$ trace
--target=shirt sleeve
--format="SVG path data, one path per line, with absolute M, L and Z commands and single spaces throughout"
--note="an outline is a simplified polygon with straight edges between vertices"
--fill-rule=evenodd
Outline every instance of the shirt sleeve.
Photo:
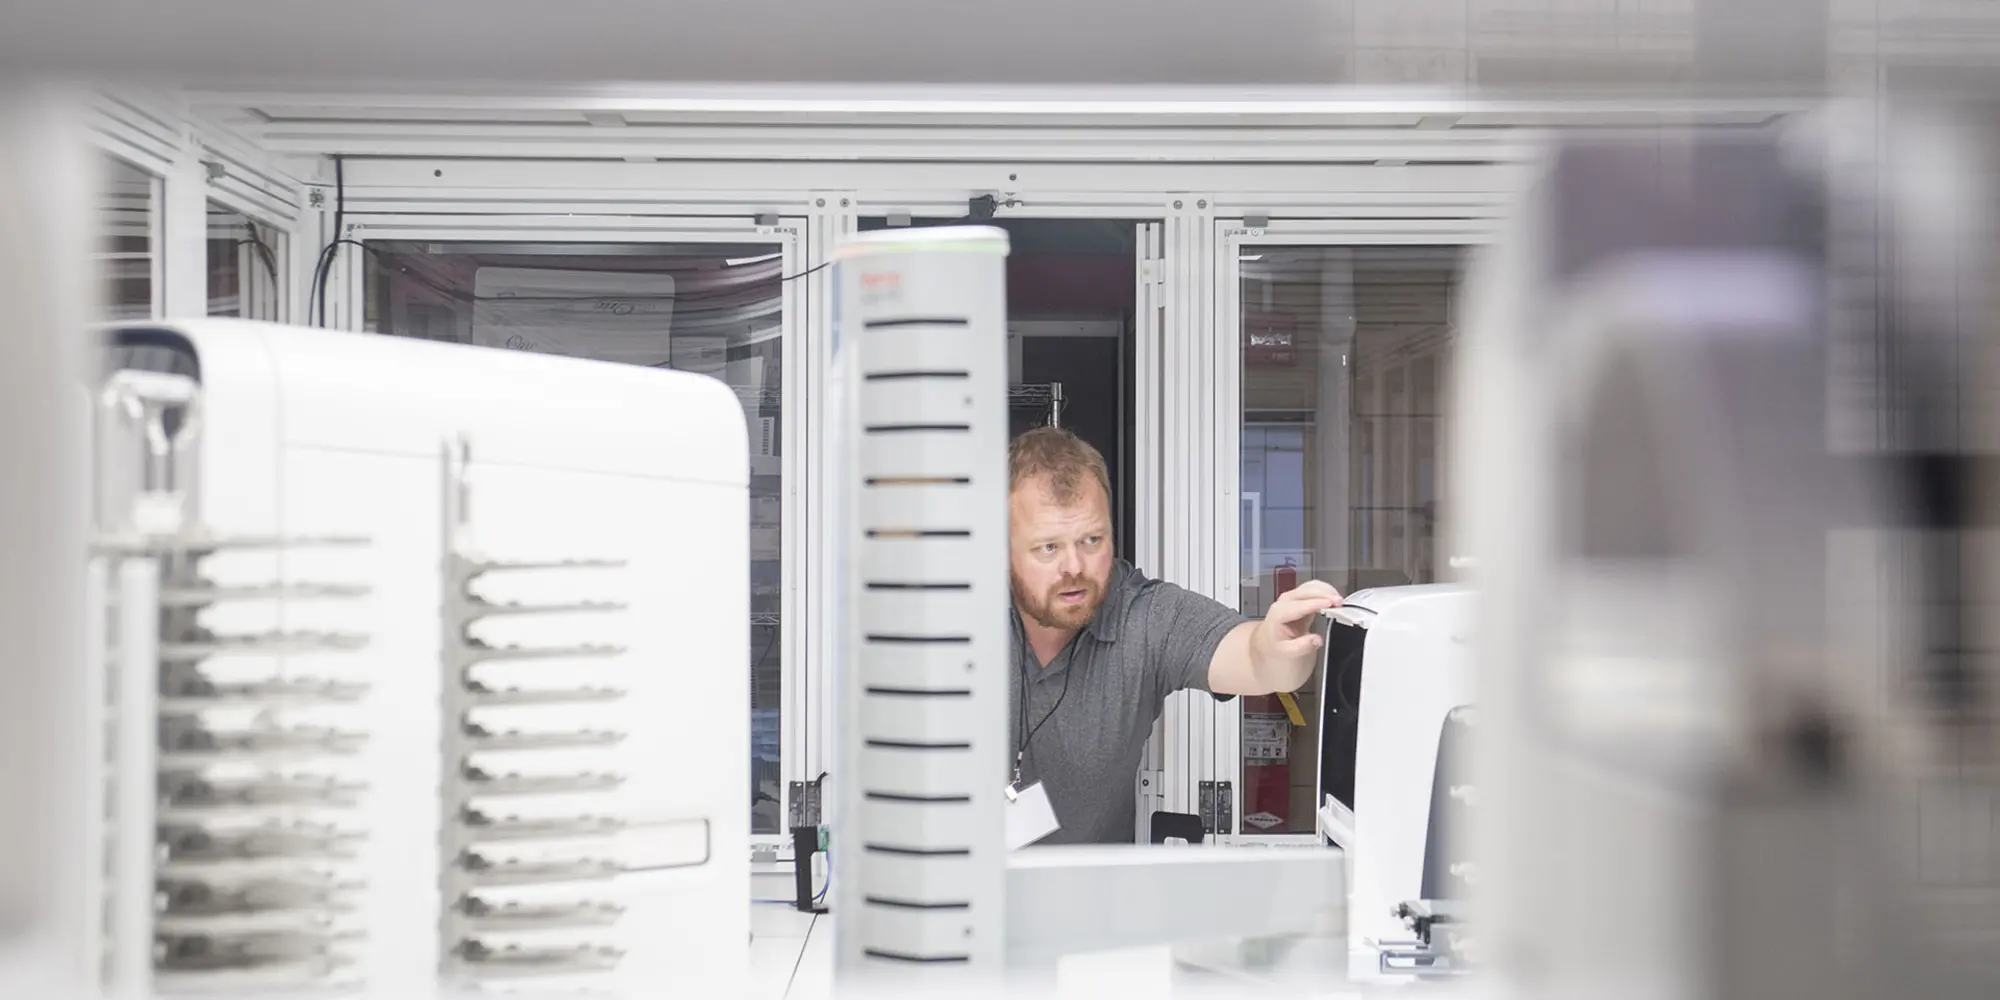
M 1156 704 L 1170 694 L 1189 689 L 1210 692 L 1208 672 L 1214 653 L 1230 630 L 1251 619 L 1222 604 L 1165 581 L 1150 581 L 1145 613 L 1140 620 L 1157 695 Z M 1227 700 L 1233 696 L 1217 695 L 1218 700 Z

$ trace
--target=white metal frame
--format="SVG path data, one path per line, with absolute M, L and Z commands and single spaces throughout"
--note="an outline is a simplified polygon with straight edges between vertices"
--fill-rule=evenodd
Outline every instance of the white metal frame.
M 192 113 L 186 103 L 164 94 L 138 90 L 105 90 L 94 93 L 87 109 L 90 138 L 99 149 L 155 178 L 151 217 L 154 273 L 153 316 L 205 316 L 207 311 L 206 250 L 208 205 L 212 201 L 270 228 L 276 237 L 272 247 L 278 259 L 279 281 L 270 281 L 261 264 L 245 273 L 259 276 L 251 282 L 252 294 L 276 299 L 275 321 L 290 321 L 299 305 L 296 259 L 304 217 L 304 185 L 279 165 L 278 157 Z
M 1218 294 L 1211 319 L 1215 336 L 1209 362 L 1217 374 L 1213 410 L 1218 451 L 1211 495 L 1220 509 L 1235 510 L 1239 502 L 1242 438 L 1241 255 L 1246 248 L 1260 246 L 1472 246 L 1491 242 L 1498 228 L 1501 204 L 1472 207 L 1457 218 L 1359 218 L 1279 219 L 1218 218 L 1213 221 L 1214 249 L 1212 264 Z M 1208 735 L 1191 734 L 1189 742 L 1209 750 L 1194 765 L 1198 770 L 1192 780 L 1230 780 L 1234 829 L 1221 838 L 1236 843 L 1316 843 L 1316 834 L 1242 834 L 1241 706 L 1236 701 L 1221 709 L 1210 700 L 1190 723 L 1196 730 L 1206 726 Z M 1234 603 L 1240 575 L 1240 517 L 1219 519 L 1212 558 L 1217 574 L 1218 599 Z
M 807 635 L 819 635 L 806 596 L 821 532 L 814 528 L 820 495 L 816 456 L 809 461 L 805 442 L 823 433 L 808 402 L 824 398 L 823 336 L 810 303 L 823 300 L 825 270 L 806 274 L 820 257 L 807 220 L 793 215 L 763 222 L 743 217 L 520 215 L 356 214 L 351 209 L 344 217 L 341 238 L 362 243 L 385 240 L 477 243 L 770 244 L 779 250 L 785 279 L 781 285 L 783 360 L 781 364 L 782 457 L 781 556 L 782 601 L 780 791 L 826 771 L 832 748 L 821 746 L 826 698 L 807 669 Z M 343 246 L 328 290 L 330 327 L 359 331 L 365 314 L 365 253 L 360 248 Z M 752 835 L 751 848 L 790 854 L 790 838 L 782 828 L 778 833 Z M 791 803 L 787 793 L 780 805 L 781 822 Z

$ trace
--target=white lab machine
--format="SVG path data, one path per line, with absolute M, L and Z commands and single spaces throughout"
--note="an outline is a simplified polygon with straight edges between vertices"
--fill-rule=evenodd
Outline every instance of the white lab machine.
M 683 373 L 501 350 L 231 321 L 203 320 L 115 328 L 98 418 L 100 535 L 95 568 L 115 620 L 103 652 L 109 662 L 105 974 L 112 993 L 276 994 L 344 986 L 391 997 L 568 989 L 621 998 L 733 990 L 746 975 L 749 901 L 745 796 L 749 734 L 746 443 L 741 404 L 725 384 Z
M 1465 898 L 1473 871 L 1453 858 L 1445 819 L 1461 817 L 1473 795 L 1468 783 L 1438 787 L 1438 780 L 1455 772 L 1443 742 L 1454 718 L 1465 720 L 1474 702 L 1474 665 L 1470 646 L 1474 594 L 1462 584 L 1430 584 L 1368 589 L 1347 595 L 1341 606 L 1322 613 L 1330 621 L 1321 676 L 1318 833 L 1346 853 L 1348 892 L 1349 979 L 1362 982 L 1435 975 L 1450 968 L 1449 958 L 1430 952 L 1398 908 L 1421 901 L 1434 907 Z

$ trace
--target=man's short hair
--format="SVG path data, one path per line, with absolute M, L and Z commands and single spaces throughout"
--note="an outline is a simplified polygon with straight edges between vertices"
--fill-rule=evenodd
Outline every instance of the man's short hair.
M 1030 479 L 1043 479 L 1051 501 L 1066 507 L 1082 499 L 1086 485 L 1093 483 L 1099 487 L 1108 502 L 1111 495 L 1106 461 L 1097 449 L 1068 430 L 1044 426 L 1027 431 L 1014 439 L 1009 449 L 1010 493 Z

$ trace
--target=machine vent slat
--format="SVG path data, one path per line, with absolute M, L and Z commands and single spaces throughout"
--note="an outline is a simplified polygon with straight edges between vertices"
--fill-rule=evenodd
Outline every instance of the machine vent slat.
M 948 902 L 927 902 L 893 899 L 868 895 L 864 900 L 865 905 L 887 908 L 932 911 L 959 910 L 969 910 L 972 904 L 964 901 Z
M 933 423 L 919 424 L 897 424 L 871 425 L 864 427 L 864 432 L 872 434 L 907 433 L 965 433 L 971 430 L 970 425 L 965 423 Z
M 922 326 L 939 326 L 965 328 L 972 325 L 967 317 L 904 317 L 902 318 L 874 319 L 864 321 L 863 328 L 867 330 L 903 328 Z
M 869 843 L 863 846 L 864 851 L 870 853 L 909 857 L 959 857 L 970 856 L 971 852 L 968 848 L 917 848 Z
M 939 795 L 931 796 L 869 790 L 864 792 L 864 798 L 870 801 L 892 802 L 902 804 L 917 804 L 921 805 L 940 804 L 966 804 L 972 801 L 970 795 Z
M 960 964 L 969 963 L 970 957 L 965 955 L 921 956 L 908 955 L 869 948 L 863 950 L 864 956 L 873 959 L 898 963 L 919 964 Z
M 970 372 L 962 370 L 896 370 L 866 373 L 862 376 L 865 381 L 892 381 L 926 379 L 963 380 L 970 378 Z
M 972 743 L 964 741 L 920 741 L 875 739 L 871 738 L 864 741 L 869 748 L 880 749 L 929 751 L 937 750 L 954 751 L 971 749 Z

